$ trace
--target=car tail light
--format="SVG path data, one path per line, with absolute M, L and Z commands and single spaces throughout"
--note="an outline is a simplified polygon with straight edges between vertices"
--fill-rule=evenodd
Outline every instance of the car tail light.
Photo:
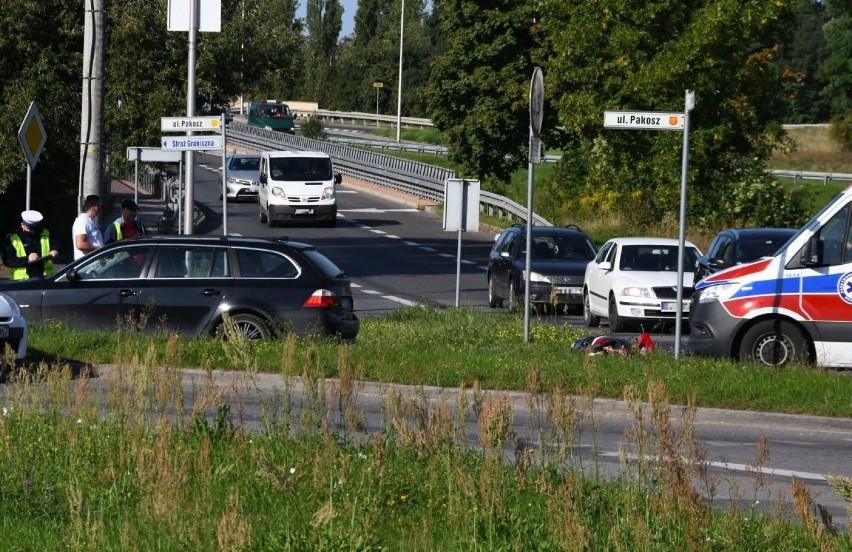
M 333 307 L 339 304 L 338 296 L 334 292 L 324 289 L 318 289 L 303 303 L 303 308 L 326 308 Z

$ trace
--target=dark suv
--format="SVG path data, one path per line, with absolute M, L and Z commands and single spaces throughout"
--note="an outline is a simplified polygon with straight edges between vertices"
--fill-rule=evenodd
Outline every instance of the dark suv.
M 108 245 L 68 265 L 50 277 L 17 281 L 0 281 L 0 290 L 17 300 L 28 323 L 62 321 L 80 329 L 111 330 L 117 326 L 168 332 L 191 337 L 224 334 L 232 321 L 234 329 L 250 340 L 289 333 L 335 335 L 348 339 L 356 338 L 360 322 L 354 313 L 350 279 L 334 263 L 310 245 L 279 238 L 214 237 L 206 236 L 149 236 L 122 240 Z
M 718 271 L 739 264 L 749 263 L 765 256 L 771 256 L 799 230 L 786 228 L 738 228 L 721 230 L 713 239 L 706 253 L 697 260 L 694 281 L 697 282 Z
M 564 227 L 554 227 L 536 226 L 532 228 L 532 246 L 530 284 L 530 299 L 532 304 L 538 306 L 582 306 L 582 290 L 586 265 L 595 257 L 597 250 L 590 238 L 575 225 Z M 495 243 L 489 255 L 487 276 L 489 307 L 496 308 L 506 303 L 510 309 L 522 304 L 525 294 L 526 242 L 526 225 L 517 224 L 503 230 L 495 239 Z

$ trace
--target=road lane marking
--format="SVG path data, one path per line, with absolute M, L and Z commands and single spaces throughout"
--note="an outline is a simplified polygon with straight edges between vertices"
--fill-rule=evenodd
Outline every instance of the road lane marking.
M 753 473 L 757 472 L 775 476 L 821 481 L 825 481 L 825 476 L 821 474 L 796 470 L 792 470 L 749 465 L 745 464 L 714 461 L 697 462 L 696 464 L 737 471 Z M 607 457 L 614 457 L 618 458 L 625 457 L 631 460 L 639 460 L 638 455 L 632 453 L 606 452 L 601 452 L 598 456 Z M 645 456 L 645 460 L 656 461 L 656 458 L 652 456 Z

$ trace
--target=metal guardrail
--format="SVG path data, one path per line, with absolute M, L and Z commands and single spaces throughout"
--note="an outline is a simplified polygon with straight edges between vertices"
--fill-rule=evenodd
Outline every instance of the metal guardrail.
M 852 174 L 844 173 L 833 173 L 815 172 L 803 171 L 781 170 L 769 170 L 768 173 L 774 176 L 788 178 L 793 178 L 797 184 L 800 179 L 809 180 L 822 180 L 825 185 L 830 181 L 847 181 L 852 182 Z
M 314 116 L 318 117 L 324 121 L 355 124 L 371 124 L 372 126 L 393 127 L 397 126 L 397 117 L 394 115 L 385 115 L 372 113 L 356 112 L 342 112 L 319 109 L 313 110 L 306 110 L 292 109 L 296 115 L 301 117 Z M 400 117 L 399 122 L 402 127 L 407 128 L 435 128 L 431 120 L 426 118 L 406 117 Z
M 234 122 L 226 128 L 226 146 L 235 145 L 254 151 L 279 150 L 283 149 L 321 151 L 328 154 L 333 160 L 338 171 L 347 176 L 379 185 L 420 198 L 439 203 L 444 201 L 445 180 L 457 178 L 455 171 L 421 162 L 402 159 L 376 152 L 347 146 L 343 144 L 306 138 L 282 133 Z M 480 211 L 489 215 L 510 220 L 527 220 L 527 208 L 505 197 L 485 191 L 480 191 Z M 533 219 L 535 225 L 552 226 L 546 219 L 534 214 Z

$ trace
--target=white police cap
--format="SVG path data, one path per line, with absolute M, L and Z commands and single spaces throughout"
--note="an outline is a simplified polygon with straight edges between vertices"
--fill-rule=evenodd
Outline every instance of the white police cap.
M 37 225 L 43 221 L 43 215 L 39 211 L 35 210 L 26 210 L 21 213 L 22 222 L 28 226 Z

